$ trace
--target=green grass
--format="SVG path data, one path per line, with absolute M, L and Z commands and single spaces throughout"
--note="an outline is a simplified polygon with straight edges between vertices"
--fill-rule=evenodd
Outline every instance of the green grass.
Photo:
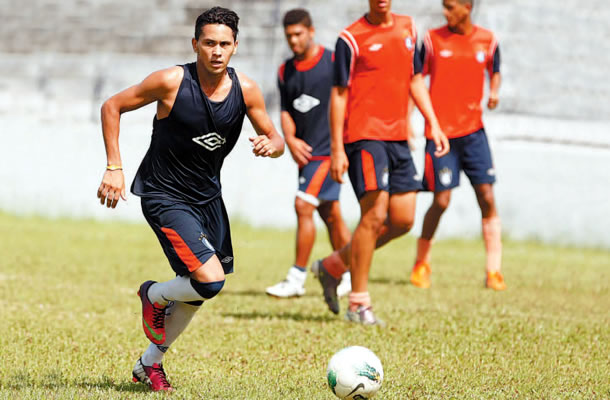
M 309 276 L 306 296 L 293 300 L 277 300 L 263 295 L 264 288 L 283 278 L 292 259 L 294 232 L 251 228 L 239 223 L 232 228 L 237 272 L 229 277 L 222 293 L 203 307 L 191 325 L 165 356 L 165 367 L 177 392 L 170 396 L 176 399 L 334 399 L 325 383 L 325 367 L 331 355 L 342 347 L 357 344 L 371 348 L 381 358 L 386 375 L 378 399 L 510 399 L 610 398 L 610 253 L 604 250 L 557 247 L 528 242 L 504 243 L 504 269 L 509 289 L 501 294 L 482 289 L 484 256 L 481 241 L 440 241 L 433 249 L 433 288 L 423 291 L 407 284 L 415 243 L 411 234 L 375 254 L 370 290 L 378 315 L 389 324 L 383 329 L 350 325 L 326 311 L 318 284 Z M 143 385 L 130 383 L 131 367 L 148 343 L 141 330 L 137 287 L 145 279 L 166 280 L 173 275 L 151 230 L 146 225 L 16 217 L 0 214 L 0 399 L 160 398 L 166 395 L 149 393 Z M 325 234 L 319 234 L 314 256 L 324 255 L 329 249 Z

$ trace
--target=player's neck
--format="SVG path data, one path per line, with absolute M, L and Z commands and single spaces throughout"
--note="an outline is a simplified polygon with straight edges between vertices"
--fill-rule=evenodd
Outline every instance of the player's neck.
M 320 51 L 320 46 L 315 43 L 313 41 L 304 53 L 300 55 L 295 55 L 295 59 L 299 61 L 305 61 L 313 58 L 317 56 L 319 51 Z
M 466 20 L 459 24 L 454 27 L 449 27 L 450 31 L 456 34 L 463 35 L 469 35 L 473 32 L 474 28 L 474 26 L 471 21 L 469 17 Z
M 375 25 L 382 27 L 390 27 L 393 23 L 393 19 L 392 14 L 390 11 L 383 13 L 378 13 L 371 11 L 364 15 L 366 19 L 370 24 Z
M 197 72 L 199 79 L 200 86 L 204 93 L 210 98 L 222 84 L 225 78 L 228 74 L 226 69 L 222 72 L 217 74 L 211 73 L 202 65 L 198 62 L 196 65 Z

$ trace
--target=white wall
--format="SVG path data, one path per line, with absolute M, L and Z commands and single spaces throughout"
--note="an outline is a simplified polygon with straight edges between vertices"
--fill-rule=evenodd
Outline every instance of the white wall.
M 194 15 L 213 2 L 184 0 L 157 1 L 152 8 L 149 1 L 85 0 L 33 0 L 24 4 L 0 0 L 6 22 L 0 30 L 0 210 L 16 213 L 142 221 L 138 199 L 133 196 L 116 210 L 107 210 L 96 203 L 95 193 L 106 163 L 98 118 L 100 104 L 105 97 L 139 80 L 151 71 L 192 60 L 189 45 Z M 561 2 L 518 0 L 511 1 L 485 0 L 477 2 L 475 21 L 497 32 L 502 46 L 504 79 L 499 110 L 484 116 L 499 176 L 496 191 L 505 230 L 510 236 L 610 247 L 610 83 L 606 76 L 610 60 L 608 43 L 610 10 L 601 0 Z M 332 47 L 338 31 L 365 11 L 366 1 L 346 3 L 342 0 L 278 1 L 265 0 L 253 1 L 227 0 L 225 5 L 236 9 L 242 17 L 239 51 L 232 64 L 260 83 L 277 121 L 275 78 L 276 67 L 288 53 L 278 21 L 286 10 L 299 4 L 311 8 L 320 42 Z M 249 153 L 248 127 L 232 155 L 227 160 L 223 174 L 225 199 L 230 213 L 256 225 L 293 226 L 296 220 L 292 208 L 297 171 L 289 155 L 277 160 L 258 160 Z M 121 140 L 126 176 L 130 183 L 149 142 L 153 110 L 152 106 L 123 116 Z M 451 206 L 440 226 L 439 237 L 479 235 L 479 214 L 472 190 L 463 176 L 463 185 L 455 191 Z M 442 23 L 440 1 L 417 0 L 393 3 L 397 11 L 414 15 L 420 31 Z M 354 223 L 358 217 L 358 208 L 349 184 L 345 186 L 341 198 L 346 216 Z M 419 195 L 416 232 L 431 198 L 429 194 Z M 415 155 L 421 171 L 423 142 L 420 137 Z M 414 115 L 414 125 L 421 130 L 421 116 Z
M 610 229 L 609 175 L 610 147 L 608 141 L 600 142 L 599 148 L 544 143 L 545 137 L 539 136 L 539 142 L 518 140 L 527 133 L 518 126 L 534 127 L 536 132 L 544 132 L 543 127 L 560 137 L 572 134 L 572 127 L 559 121 L 524 119 L 503 115 L 488 116 L 487 122 L 498 175 L 496 192 L 505 232 L 514 237 L 527 238 L 610 247 Z M 98 204 L 95 194 L 106 164 L 99 124 L 71 119 L 68 113 L 59 118 L 47 120 L 3 118 L 0 139 L 0 183 L 0 209 L 14 213 L 110 219 L 142 220 L 138 199 L 132 195 L 115 210 L 108 210 Z M 294 226 L 295 220 L 292 204 L 297 184 L 296 178 L 297 170 L 289 155 L 275 160 L 255 158 L 251 153 L 247 136 L 253 133 L 248 125 L 235 149 L 227 159 L 222 176 L 225 200 L 230 214 L 256 225 Z M 150 106 L 122 118 L 121 144 L 126 176 L 130 183 L 149 142 L 151 118 L 154 110 Z M 438 237 L 478 235 L 480 218 L 474 195 L 464 175 L 461 187 L 455 191 L 450 208 L 443 218 Z M 343 189 L 341 198 L 345 215 L 352 223 L 358 219 L 359 211 L 351 187 L 347 184 Z M 418 199 L 417 225 L 414 232 L 419 232 L 423 213 L 431 200 L 430 194 L 421 194 Z M 607 132 L 608 124 L 590 124 L 583 121 L 578 125 L 599 136 Z M 420 137 L 414 156 L 421 170 L 423 141 Z

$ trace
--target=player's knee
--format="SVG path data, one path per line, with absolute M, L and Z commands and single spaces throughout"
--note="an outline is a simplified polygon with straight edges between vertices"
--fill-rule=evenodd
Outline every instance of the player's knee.
M 370 229 L 376 232 L 378 232 L 382 227 L 387 218 L 387 210 L 379 208 L 375 208 L 377 209 L 370 210 L 366 215 L 362 217 L 360 224 L 365 228 Z
M 398 237 L 407 233 L 412 229 L 414 222 L 414 216 L 404 216 L 404 215 L 399 218 L 390 218 L 390 228 L 392 231 L 394 236 Z
M 480 195 L 481 202 L 484 206 L 488 208 L 492 208 L 493 207 L 495 202 L 494 198 L 493 191 L 489 190 L 484 192 Z
M 313 213 L 315 209 L 315 207 L 301 198 L 297 197 L 295 200 L 295 210 L 298 216 L 301 217 L 313 217 Z
M 341 212 L 339 207 L 334 204 L 338 202 L 327 202 L 318 207 L 318 211 L 322 219 L 326 225 L 333 225 L 340 221 L 342 217 L 341 216 Z
M 445 191 L 438 194 L 434 197 L 434 199 L 433 203 L 436 208 L 442 212 L 444 212 L 449 206 L 451 198 L 450 193 L 450 191 Z
M 216 296 L 222 289 L 224 285 L 225 281 L 224 279 L 220 281 L 210 282 L 200 282 L 196 280 L 191 278 L 190 283 L 194 290 L 204 299 L 210 299 Z
M 394 226 L 394 227 L 399 233 L 401 235 L 408 233 L 412 228 L 414 223 L 413 219 L 407 219 L 409 220 L 405 220 L 401 221 L 395 225 Z

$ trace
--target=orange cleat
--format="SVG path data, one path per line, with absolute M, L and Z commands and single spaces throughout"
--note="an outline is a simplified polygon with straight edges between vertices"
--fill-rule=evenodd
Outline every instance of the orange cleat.
M 486 288 L 492 289 L 498 291 L 502 291 L 506 289 L 506 284 L 505 284 L 503 276 L 500 271 L 492 271 L 487 273 L 486 284 Z
M 422 288 L 426 289 L 430 287 L 430 275 L 431 271 L 430 267 L 428 263 L 424 261 L 420 261 L 415 264 L 412 271 L 411 276 L 411 281 L 413 285 Z

